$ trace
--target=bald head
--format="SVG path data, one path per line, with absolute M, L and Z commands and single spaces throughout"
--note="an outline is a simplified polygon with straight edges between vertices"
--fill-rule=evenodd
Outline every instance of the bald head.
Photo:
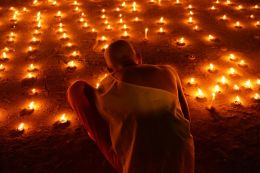
M 108 68 L 114 71 L 127 66 L 138 64 L 138 58 L 136 57 L 136 53 L 132 45 L 128 42 L 124 40 L 117 40 L 109 45 L 105 52 L 105 60 L 107 64 Z

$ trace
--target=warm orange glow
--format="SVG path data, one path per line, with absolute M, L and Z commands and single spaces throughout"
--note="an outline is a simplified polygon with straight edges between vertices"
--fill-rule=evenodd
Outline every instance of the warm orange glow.
M 244 87 L 247 89 L 251 89 L 252 87 L 252 85 L 251 80 L 247 80 L 245 83 Z
M 148 30 L 150 29 L 146 28 L 145 29 L 145 40 L 148 40 Z
M 222 76 L 221 79 L 221 83 L 222 85 L 226 85 L 227 84 L 227 80 L 225 76 Z
M 254 97 L 253 98 L 258 101 L 260 100 L 260 97 L 258 93 L 255 93 Z
M 76 65 L 73 60 L 72 60 L 68 62 L 68 67 L 73 68 L 77 67 L 76 66 Z
M 236 73 L 236 72 L 235 68 L 231 67 L 229 70 L 229 75 L 235 75 Z
M 234 99 L 234 104 L 237 105 L 241 105 L 241 103 L 242 105 L 241 100 L 239 96 L 236 96 Z
M 17 128 L 18 131 L 23 132 L 25 128 L 25 124 L 24 123 L 20 123 Z
M 34 110 L 35 108 L 35 104 L 32 100 L 32 102 L 30 102 L 27 108 L 29 110 Z
M 65 113 L 64 113 L 60 116 L 59 121 L 61 123 L 67 123 L 68 121 L 68 120 Z
M 188 83 L 190 85 L 196 85 L 197 82 L 196 82 L 195 78 L 192 77 L 192 79 L 191 77 Z
M 203 99 L 201 98 L 205 98 L 205 96 L 203 92 L 200 88 L 198 88 L 196 98 Z
M 208 71 L 211 72 L 215 72 L 216 70 L 214 64 L 211 63 L 208 68 Z
M 240 88 L 236 83 L 233 88 L 235 91 L 239 91 L 240 89 Z
M 214 89 L 214 93 L 221 93 L 221 90 L 219 85 L 215 85 Z
M 2 64 L 0 64 L 0 71 L 4 71 L 5 70 L 5 66 Z
M 236 60 L 236 56 L 234 54 L 230 54 L 229 56 L 229 60 L 234 61 Z

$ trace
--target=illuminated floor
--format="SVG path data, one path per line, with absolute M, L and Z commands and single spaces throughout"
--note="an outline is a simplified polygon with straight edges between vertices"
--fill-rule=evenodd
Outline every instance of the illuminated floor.
M 41 0 L 37 1 L 13 1 L 11 5 L 0 1 L 0 136 L 3 140 L 0 145 L 5 146 L 0 154 L 8 156 L 6 160 L 0 158 L 1 163 L 5 163 L 4 172 L 19 169 L 25 171 L 39 169 L 44 172 L 53 164 L 59 164 L 54 170 L 59 171 L 66 170 L 70 172 L 76 171 L 81 172 L 86 169 L 98 172 L 111 171 L 94 146 L 86 137 L 77 119 L 66 102 L 66 88 L 77 79 L 86 79 L 95 87 L 107 72 L 103 59 L 103 51 L 111 41 L 121 38 L 130 40 L 142 55 L 145 63 L 171 64 L 176 67 L 182 79 L 185 92 L 191 109 L 192 129 L 197 147 L 197 172 L 237 172 L 250 169 L 252 173 L 257 167 L 257 154 L 256 146 L 259 142 L 260 108 L 259 104 L 260 98 L 260 4 L 253 3 L 226 1 L 185 1 L 165 0 L 161 1 L 140 0 L 135 2 L 131 1 L 105 1 L 94 0 L 85 2 L 81 0 L 76 1 L 68 0 Z M 42 162 L 49 166 L 40 165 L 39 167 L 31 166 L 23 162 L 22 155 L 26 158 L 26 162 L 34 160 L 36 165 Z M 48 150 L 49 144 L 63 148 L 54 153 L 58 158 L 46 159 L 57 149 L 53 146 Z M 59 122 L 67 128 L 56 129 L 54 124 Z M 62 149 L 66 149 L 65 155 L 74 159 L 64 159 Z M 217 112 L 209 112 L 206 107 L 214 107 Z M 239 154 L 245 156 L 239 160 L 235 154 Z M 246 163 L 242 161 L 250 158 L 254 161 Z M 36 156 L 40 149 L 45 152 Z M 69 148 L 81 148 L 74 151 Z M 81 152 L 86 155 L 78 157 Z M 105 163 L 99 167 L 99 163 Z

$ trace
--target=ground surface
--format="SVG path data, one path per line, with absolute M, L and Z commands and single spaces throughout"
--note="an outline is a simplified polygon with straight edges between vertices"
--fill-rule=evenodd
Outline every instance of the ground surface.
M 176 67 L 183 81 L 183 85 L 190 106 L 192 121 L 191 125 L 196 147 L 196 173 L 224 173 L 228 172 L 245 173 L 255 173 L 260 171 L 260 103 L 252 99 L 253 95 L 260 91 L 256 80 L 260 78 L 260 27 L 256 27 L 256 21 L 260 19 L 260 9 L 253 8 L 257 1 L 237 1 L 231 5 L 226 5 L 223 0 L 218 4 L 204 0 L 198 1 L 187 1 L 181 0 L 182 4 L 177 5 L 173 1 L 162 1 L 160 7 L 157 3 L 151 4 L 146 1 L 137 1 L 137 12 L 132 12 L 132 2 L 127 1 L 125 8 L 120 8 L 121 12 L 114 11 L 123 1 L 87 1 L 79 0 L 79 12 L 75 11 L 76 7 L 71 0 L 58 1 L 56 6 L 46 0 L 42 1 L 33 5 L 32 1 L 15 1 L 1 0 L 0 5 L 0 64 L 5 65 L 5 70 L 0 72 L 0 173 L 41 172 L 74 172 L 109 173 L 114 171 L 103 158 L 93 142 L 87 137 L 86 133 L 67 104 L 65 95 L 67 87 L 74 81 L 80 78 L 86 79 L 94 85 L 106 71 L 101 49 L 106 44 L 122 35 L 123 24 L 118 24 L 120 12 L 128 27 L 129 39 L 142 55 L 145 63 L 160 64 L 170 64 Z M 224 74 L 228 80 L 228 85 L 220 85 L 222 93 L 217 95 L 213 103 L 216 112 L 210 112 L 205 109 L 210 103 L 212 89 Z M 54 124 L 62 113 L 66 114 L 71 123 L 67 128 L 54 128 Z M 41 43 L 30 44 L 37 23 L 35 18 L 40 10 L 41 35 L 35 35 Z M 35 101 L 35 111 L 30 115 L 21 115 L 21 111 L 32 101 Z M 28 72 L 27 68 L 32 63 L 37 67 L 37 71 L 31 72 L 38 78 L 31 80 L 25 79 Z M 58 25 L 61 20 L 64 29 L 69 37 L 68 41 L 59 40 L 62 34 L 58 33 Z M 106 20 L 101 18 L 102 8 L 106 9 L 105 15 L 113 31 L 105 31 L 106 24 L 101 23 Z M 21 136 L 13 132 L 21 122 L 25 123 L 25 131 Z M 74 60 L 77 66 L 77 70 L 71 71 L 66 69 L 69 60 Z M 189 13 L 188 4 L 193 4 L 193 24 L 188 24 Z M 90 28 L 84 29 L 80 20 L 81 12 L 85 12 L 84 21 L 88 22 Z M 210 73 L 204 68 L 213 62 L 218 71 L 214 73 Z M 196 99 L 196 92 L 199 87 L 208 99 Z M 185 37 L 186 45 L 182 47 L 176 45 L 176 38 Z M 198 86 L 188 86 L 187 82 L 193 76 L 198 82 Z M 236 95 L 240 96 L 242 103 L 240 107 L 232 104 Z M 239 74 L 231 77 L 227 71 L 233 66 Z M 227 60 L 231 52 L 239 59 L 235 61 Z M 207 40 L 209 33 L 218 38 L 215 42 Z M 236 21 L 240 21 L 244 28 L 238 29 L 234 27 Z M 37 88 L 38 95 L 29 95 L 31 88 Z M 148 26 L 148 41 L 144 41 L 144 30 Z M 107 36 L 108 42 L 96 41 L 103 35 Z M 241 59 L 245 60 L 247 67 L 237 66 Z M 163 16 L 166 24 L 160 26 L 157 22 Z M 14 32 L 14 43 L 8 41 L 11 32 Z M 245 89 L 245 84 L 249 79 L 251 83 L 251 89 Z M 11 20 L 18 9 L 16 25 Z M 60 9 L 62 13 L 62 18 L 53 17 Z M 240 92 L 232 89 L 234 84 L 240 85 Z M 160 27 L 164 27 L 166 34 L 157 33 Z M 218 19 L 225 14 L 228 18 L 227 22 Z M 32 53 L 27 51 L 30 45 L 37 50 Z M 137 15 L 143 21 L 137 22 L 132 21 Z M 69 41 L 73 44 L 72 48 L 64 47 Z M 80 56 L 74 57 L 70 55 L 76 50 Z M 7 53 L 8 60 L 3 60 L 3 52 Z M 195 25 L 199 26 L 200 31 L 192 30 Z M 210 10 L 211 5 L 215 5 L 216 10 Z M 24 12 L 22 7 L 27 7 L 28 11 Z M 244 8 L 238 10 L 240 3 Z M 92 32 L 91 28 L 95 28 L 97 32 Z M 11 51 L 4 50 L 7 46 Z M 249 18 L 252 13 L 255 17 Z

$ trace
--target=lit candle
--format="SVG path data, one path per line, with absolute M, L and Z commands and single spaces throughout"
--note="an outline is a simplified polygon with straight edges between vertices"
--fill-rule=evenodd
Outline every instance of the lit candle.
M 73 51 L 71 55 L 72 57 L 76 57 L 80 55 L 79 54 L 78 51 Z
M 5 70 L 5 66 L 2 64 L 0 64 L 0 71 L 4 71 Z
M 28 73 L 26 77 L 28 79 L 34 79 L 35 77 L 32 73 Z
M 260 79 L 257 79 L 256 84 L 259 85 L 260 85 Z
M 188 23 L 191 24 L 193 23 L 193 18 L 191 17 L 188 18 Z
M 221 90 L 219 85 L 215 85 L 214 89 L 214 93 L 221 93 Z
M 216 10 L 216 8 L 213 4 L 213 6 L 211 6 L 211 10 Z
M 212 98 L 210 104 L 208 108 L 211 110 L 214 108 L 213 105 L 214 101 L 216 97 L 216 93 L 213 92 L 212 94 Z
M 208 35 L 208 40 L 211 41 L 216 41 L 216 38 L 212 35 Z
M 33 35 L 39 35 L 40 33 L 41 32 L 37 29 L 35 29 Z
M 252 89 L 252 87 L 251 80 L 247 80 L 245 83 L 244 87 L 247 89 Z
M 179 46 L 184 46 L 185 44 L 185 42 L 184 37 L 180 37 L 182 38 L 178 39 L 176 44 Z
M 146 28 L 145 29 L 145 40 L 148 40 L 148 30 L 150 29 Z
M 83 17 L 82 16 L 79 20 L 79 22 L 83 23 L 85 21 Z
M 238 29 L 242 28 L 242 27 L 239 21 L 238 20 L 235 24 L 235 28 L 239 28 Z
M 136 2 L 134 1 L 132 5 L 132 11 L 135 12 L 137 11 L 136 6 Z
M 106 44 L 102 47 L 103 52 L 104 51 L 108 48 L 108 46 L 110 45 Z
M 233 88 L 235 91 L 239 91 L 240 89 L 240 88 L 236 83 L 233 87 Z
M 134 22 L 139 22 L 141 20 L 137 17 L 135 17 L 134 20 Z
M 233 76 L 236 75 L 236 71 L 232 66 L 229 70 L 229 75 Z
M 243 9 L 243 6 L 242 5 L 238 5 L 237 9 L 239 10 Z
M 4 51 L 2 54 L 2 59 L 4 60 L 8 60 L 7 53 Z
M 31 41 L 31 43 L 37 43 L 38 41 L 36 37 L 33 37 Z
M 222 85 L 226 85 L 227 84 L 227 80 L 225 76 L 222 76 L 221 79 L 221 83 Z
M 165 32 L 163 27 L 160 27 L 159 30 L 159 34 L 164 34 Z
M 28 53 L 30 53 L 34 51 L 34 50 L 31 45 L 30 47 L 29 45 L 28 49 Z
M 188 9 L 192 9 L 193 8 L 191 4 L 189 4 Z
M 234 104 L 237 105 L 241 105 L 241 101 L 239 96 L 236 96 L 234 99 Z
M 92 28 L 91 30 L 94 34 L 96 32 L 95 28 Z
M 84 28 L 88 28 L 89 26 L 87 22 L 84 22 L 83 27 Z
M 79 11 L 79 7 L 77 5 L 74 9 L 75 12 L 78 12 Z
M 191 77 L 193 78 L 190 78 L 189 82 L 188 80 L 188 85 L 189 85 L 193 86 L 197 84 L 196 80 L 194 79 L 196 78 Z
M 230 54 L 229 56 L 229 60 L 234 61 L 236 60 L 236 56 L 234 54 Z
M 103 9 L 101 11 L 102 13 L 106 13 L 104 12 L 107 10 Z
M 127 31 L 124 31 L 122 37 L 124 38 L 128 38 L 129 36 Z
M 119 20 L 119 23 L 123 23 L 123 19 L 121 17 Z
M 107 25 L 106 29 L 104 29 L 108 31 L 112 30 L 112 29 L 110 25 Z
M 257 21 L 255 25 L 258 27 L 260 27 L 260 21 Z
M 246 67 L 247 65 L 244 60 L 239 60 L 241 61 L 237 64 L 242 67 Z
M 62 36 L 61 40 L 68 40 L 69 39 L 66 33 L 63 33 Z
M 199 31 L 200 30 L 198 26 L 199 25 L 195 25 L 193 28 L 194 31 Z
M 107 40 L 106 36 L 102 35 L 104 36 L 100 36 L 102 37 L 98 40 L 103 42 Z
M 254 19 L 255 17 L 252 13 L 249 17 L 250 19 Z
M 56 15 L 56 17 L 60 18 L 61 16 L 61 11 L 58 11 Z
M 63 124 L 68 122 L 68 120 L 65 113 L 64 113 L 60 116 L 59 121 L 59 122 Z
M 35 68 L 34 64 L 30 64 L 28 68 L 28 70 L 29 72 L 34 71 L 36 70 L 36 66 Z
M 193 11 L 189 11 L 189 15 L 192 16 L 194 14 Z
M 124 8 L 126 6 L 126 2 L 125 1 L 120 5 Z
M 203 92 L 200 88 L 198 88 L 196 97 L 197 99 L 201 99 L 205 98 L 205 96 Z
M 17 128 L 17 131 L 22 132 L 24 132 L 25 128 L 25 124 L 24 123 L 20 123 Z
M 129 29 L 128 28 L 126 24 L 124 24 L 122 29 L 125 30 Z
M 62 27 L 61 26 L 58 30 L 59 33 L 62 33 L 64 31 Z
M 34 88 L 31 89 L 29 94 L 32 95 L 37 95 L 38 93 L 38 91 Z
M 231 1 L 230 0 L 226 0 L 226 4 L 229 5 L 231 4 Z
M 71 69 L 75 69 L 76 67 L 76 65 L 73 60 L 72 60 L 68 62 L 68 68 Z
M 215 65 L 211 63 L 210 65 L 209 63 L 208 71 L 211 72 L 215 72 L 216 70 L 214 66 Z
M 66 45 L 67 48 L 71 48 L 73 46 L 71 42 L 68 42 Z
M 32 100 L 32 103 L 31 101 L 27 107 L 27 110 L 32 111 L 35 109 L 35 104 Z
M 259 7 L 260 6 L 256 5 L 255 4 L 254 9 L 259 9 Z
M 96 89 L 98 89 L 100 85 L 101 84 L 97 82 L 96 85 Z
M 161 17 L 158 23 L 160 24 L 164 24 L 164 19 L 165 18 Z
M 221 2 L 219 0 L 215 0 L 217 1 L 214 3 L 218 4 Z
M 226 14 L 222 16 L 221 19 L 222 20 L 224 21 L 227 20 L 227 15 Z
M 180 0 L 176 0 L 175 4 L 176 2 L 176 4 L 180 4 Z
M 260 99 L 260 97 L 258 93 L 255 93 L 254 98 L 253 96 L 254 100 L 259 101 Z

